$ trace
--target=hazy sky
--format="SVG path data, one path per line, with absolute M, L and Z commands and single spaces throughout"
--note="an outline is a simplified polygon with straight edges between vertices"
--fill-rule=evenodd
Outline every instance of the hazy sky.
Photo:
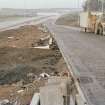
M 0 8 L 77 8 L 78 6 L 78 1 L 79 1 L 79 5 L 81 8 L 81 5 L 84 0 L 4 0 L 0 0 Z

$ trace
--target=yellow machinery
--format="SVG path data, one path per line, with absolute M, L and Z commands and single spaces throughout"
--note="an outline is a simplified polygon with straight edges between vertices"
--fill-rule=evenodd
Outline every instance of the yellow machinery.
M 91 32 L 95 32 L 93 33 L 98 34 L 105 35 L 105 15 L 101 12 L 82 12 L 80 15 L 80 27 L 85 29 L 85 32 L 88 32 L 86 31 Z

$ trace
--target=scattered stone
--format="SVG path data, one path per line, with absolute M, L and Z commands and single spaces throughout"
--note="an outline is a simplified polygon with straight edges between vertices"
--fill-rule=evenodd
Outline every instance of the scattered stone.
M 41 72 L 40 77 L 45 78 L 49 78 L 50 76 L 50 75 L 46 73 L 42 73 Z
M 70 75 L 69 71 L 67 70 L 66 70 L 62 72 L 61 71 L 60 76 L 69 77 Z
M 44 25 L 41 25 L 38 29 L 42 31 L 43 33 L 47 33 L 48 31 L 48 27 L 47 29 L 46 25 L 42 24 Z
M 55 71 L 53 75 L 54 76 L 60 76 L 60 73 L 57 71 Z
M 23 90 L 18 90 L 17 93 L 23 93 L 25 91 Z
M 50 49 L 49 45 L 45 46 L 33 47 L 36 49 L 48 49 L 49 50 Z
M 13 39 L 15 37 L 8 37 L 8 39 Z
M 28 78 L 37 79 L 37 75 L 36 75 L 33 73 L 28 73 L 27 76 Z

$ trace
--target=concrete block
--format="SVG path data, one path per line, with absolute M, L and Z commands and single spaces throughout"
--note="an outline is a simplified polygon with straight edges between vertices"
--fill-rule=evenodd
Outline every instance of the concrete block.
M 63 97 L 61 93 L 61 90 L 59 85 L 50 85 L 40 88 L 40 99 L 41 105 L 65 105 L 63 104 L 64 102 Z

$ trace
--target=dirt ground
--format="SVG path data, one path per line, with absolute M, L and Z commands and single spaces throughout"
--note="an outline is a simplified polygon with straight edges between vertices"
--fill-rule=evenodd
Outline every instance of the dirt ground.
M 14 48 L 12 47 L 20 48 L 27 47 L 25 48 L 29 47 L 28 48 L 32 47 L 32 44 L 36 43 L 36 40 L 37 42 L 39 38 L 44 37 L 49 33 L 43 33 L 40 29 L 39 31 L 37 26 L 35 26 L 31 25 L 33 26 L 26 25 L 28 26 L 20 27 L 21 28 L 5 31 L 0 33 L 0 48 L 3 47 L 10 47 Z
M 79 17 L 78 13 L 74 13 L 76 12 L 72 13 L 66 14 L 60 17 L 56 22 L 56 24 L 61 25 L 71 26 L 75 27 L 79 27 L 78 17 Z
M 0 32 L 0 100 L 3 99 L 7 99 L 11 100 L 13 97 L 13 100 L 19 100 L 20 103 L 21 101 L 21 105 L 25 105 L 30 102 L 31 99 L 34 93 L 39 91 L 39 87 L 45 85 L 43 84 L 47 81 L 43 79 L 39 79 L 39 75 L 44 72 L 50 75 L 51 75 L 55 72 L 61 72 L 68 69 L 67 68 L 66 65 L 59 50 L 55 50 L 47 49 L 45 50 L 41 49 L 37 49 L 33 48 L 33 44 L 37 43 L 38 40 L 43 37 L 50 34 L 51 33 L 44 33 L 40 30 L 37 28 L 40 26 L 26 26 L 11 30 Z M 18 93 L 19 90 L 24 90 L 24 92 Z M 31 79 L 29 76 L 29 75 L 31 75 Z M 33 74 L 34 76 L 34 78 L 32 78 Z

